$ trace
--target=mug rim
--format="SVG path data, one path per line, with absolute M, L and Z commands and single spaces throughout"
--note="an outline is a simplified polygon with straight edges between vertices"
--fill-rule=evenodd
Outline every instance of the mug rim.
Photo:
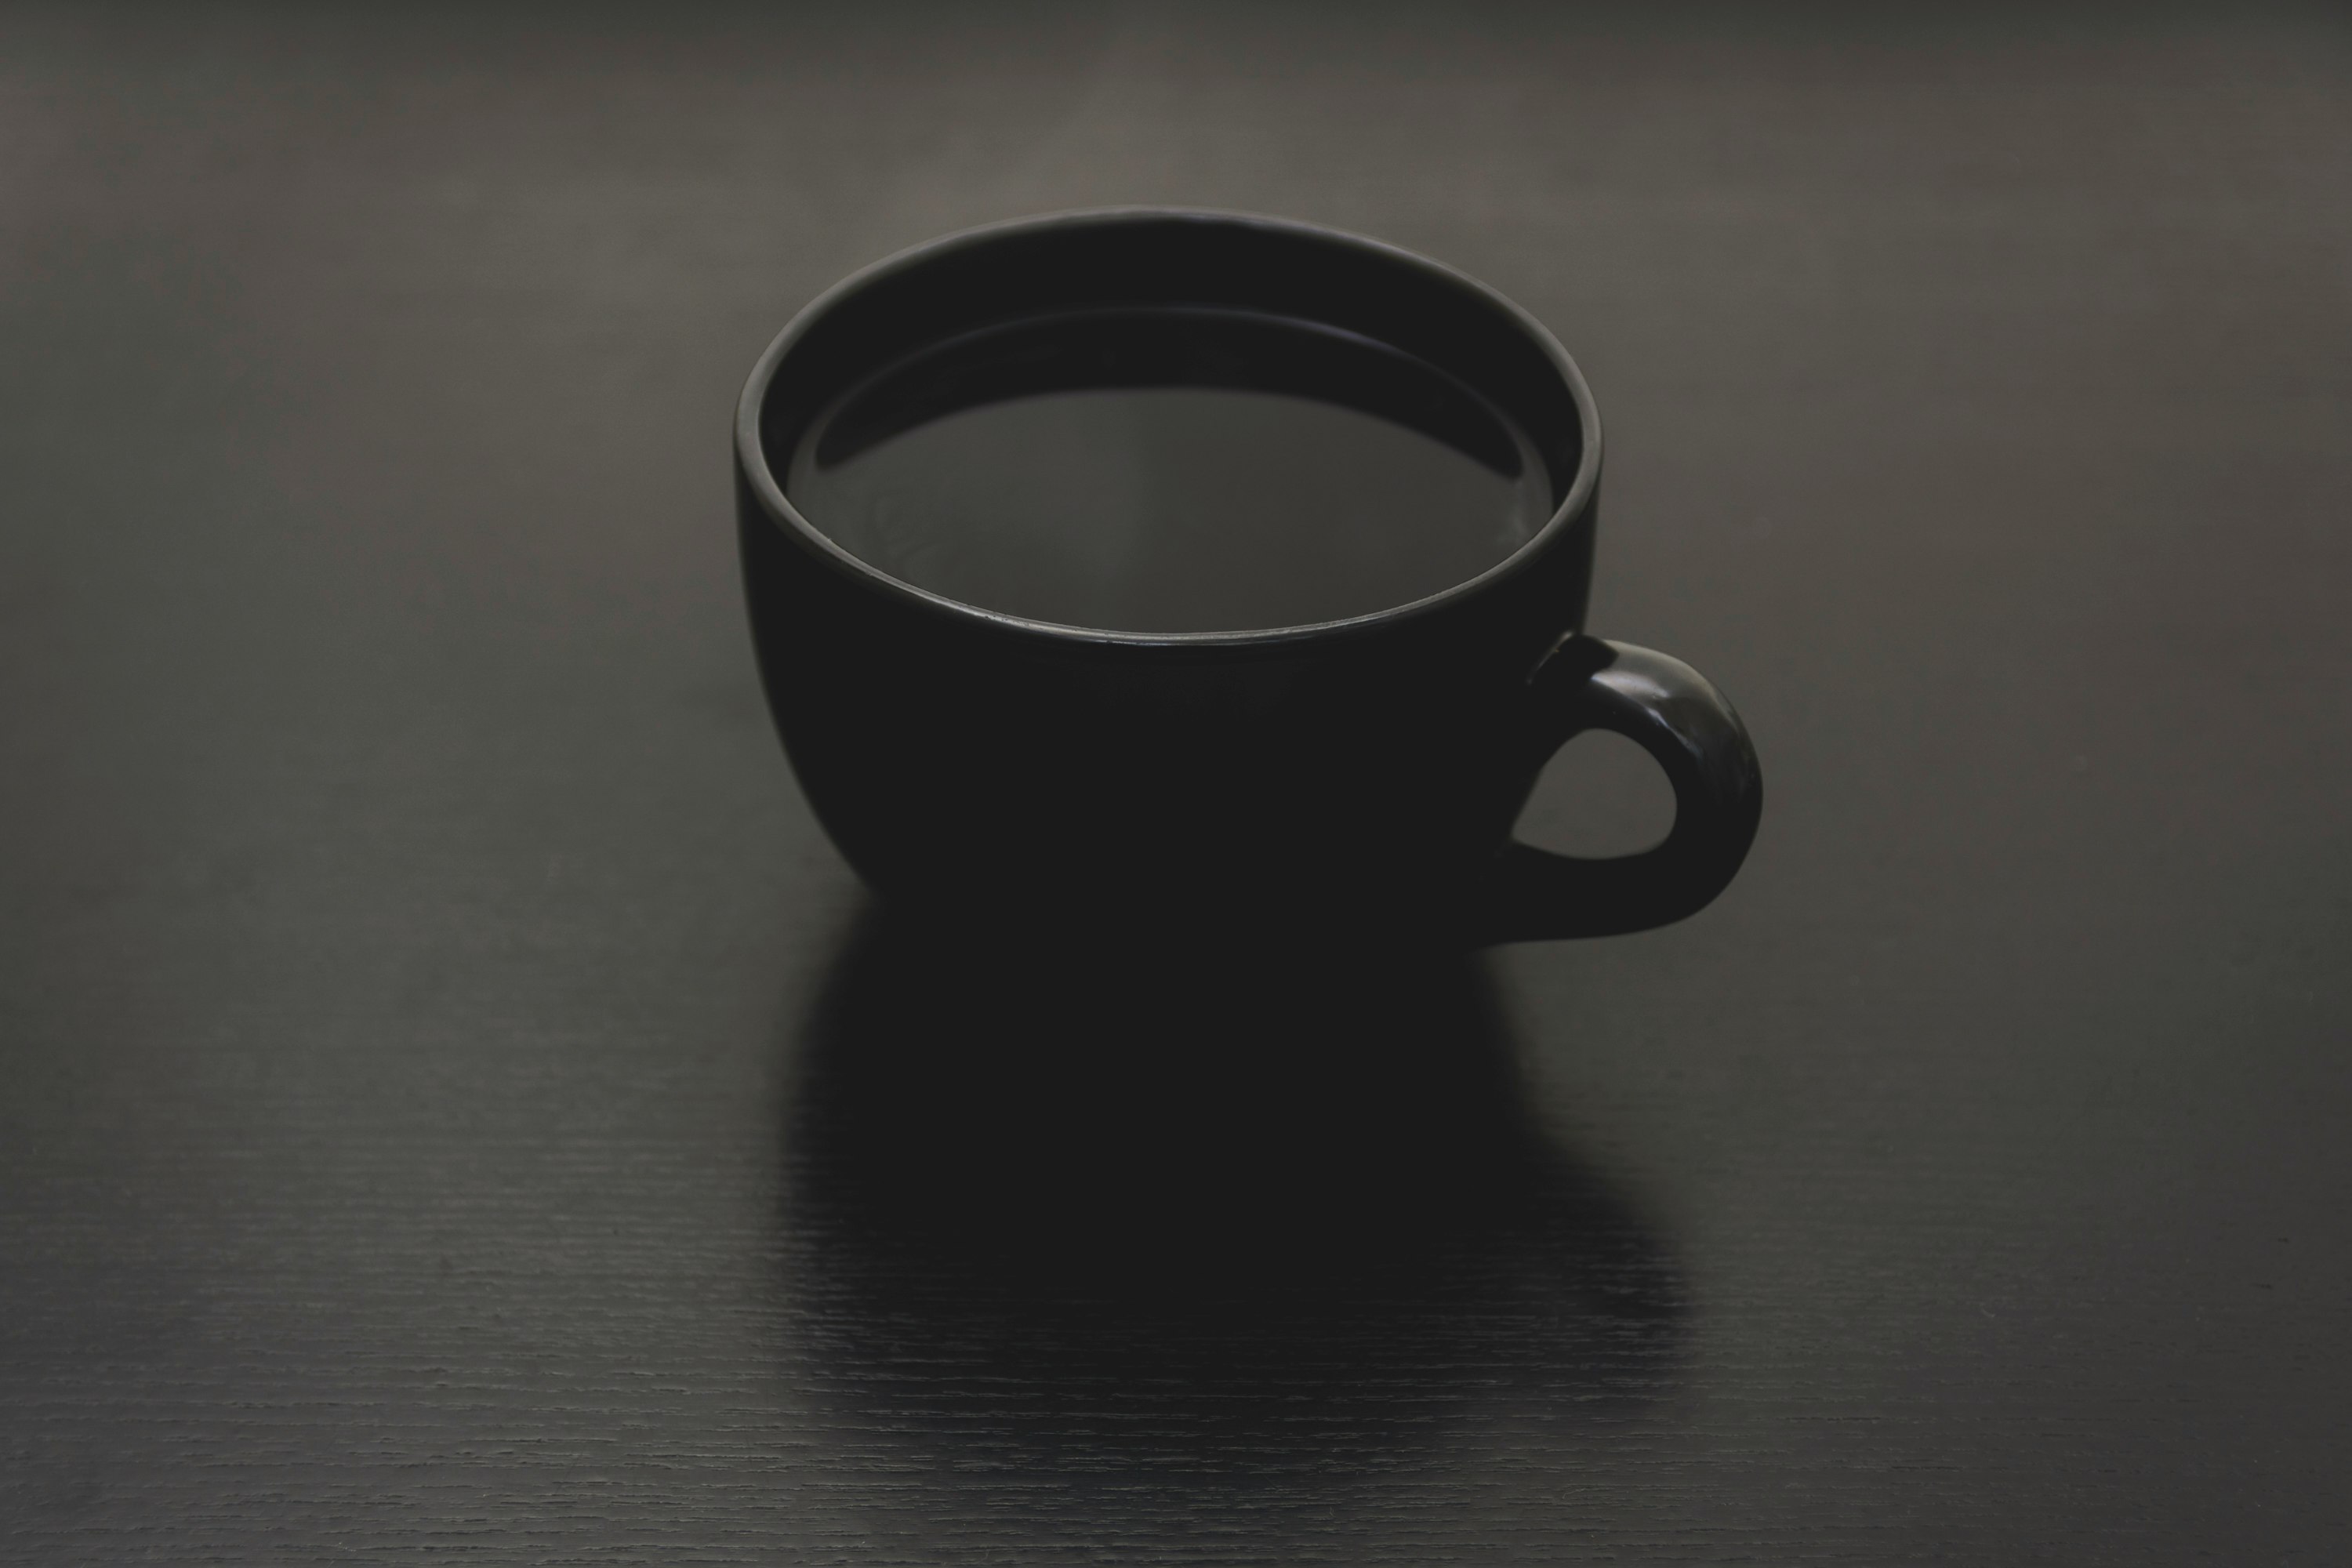
M 772 521 L 838 571 L 912 608 L 1055 642 L 1123 647 L 1250 647 L 1352 634 L 1416 620 L 1471 599 L 1519 574 L 1567 536 L 1590 506 L 1601 465 L 1601 430 L 1594 400 L 1579 367 L 1547 326 L 1499 291 L 1453 267 L 1382 240 L 1309 222 L 1223 209 L 1134 205 L 1062 211 L 1001 220 L 954 232 L 895 252 L 848 274 L 797 311 L 758 359 L 739 397 L 734 435 L 737 468 Z M 1016 234 L 1171 220 L 1213 226 L 1268 230 L 1358 247 L 1475 295 L 1504 314 L 1560 374 L 1578 413 L 1580 444 L 1577 470 L 1563 498 L 1541 527 L 1500 562 L 1430 595 L 1369 613 L 1318 622 L 1245 630 L 1139 632 L 1057 623 L 996 610 L 919 587 L 853 554 L 795 508 L 773 473 L 761 435 L 761 412 L 775 374 L 789 353 L 814 325 L 845 300 L 885 279 L 917 269 L 943 256 Z

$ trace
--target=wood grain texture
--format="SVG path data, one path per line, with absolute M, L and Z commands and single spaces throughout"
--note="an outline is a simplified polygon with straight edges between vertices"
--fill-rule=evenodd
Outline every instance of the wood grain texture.
M 2334 9 L 1618 14 L 1403 5 L 1369 9 L 11 7 L 0 13 L 0 1545 L 9 1561 L 664 1563 L 2326 1562 L 2344 1553 L 2352 1457 L 2352 1068 L 2351 726 L 2352 30 Z M 1771 779 L 1763 838 L 1734 890 L 1692 923 L 1630 940 L 1514 948 L 1482 963 L 1143 998 L 1063 974 L 980 973 L 875 921 L 797 799 L 760 705 L 733 579 L 724 431 L 742 374 L 784 318 L 845 269 L 940 231 L 1017 212 L 1133 199 L 1281 211 L 1428 249 L 1500 286 L 1558 330 L 1593 381 L 1612 442 L 1594 629 L 1688 658 L 1742 705 Z

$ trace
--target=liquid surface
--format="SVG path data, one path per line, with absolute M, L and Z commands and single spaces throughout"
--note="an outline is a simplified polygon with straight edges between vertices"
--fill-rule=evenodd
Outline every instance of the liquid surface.
M 1093 313 L 1022 322 L 955 340 L 884 370 L 833 405 L 800 440 L 784 487 L 802 515 L 854 555 L 900 580 L 966 604 L 1060 625 L 1147 633 L 1243 631 L 1338 620 L 1409 604 L 1476 575 L 1508 556 L 1542 527 L 1554 505 L 1542 464 L 1523 436 L 1486 402 L 1431 366 L 1366 341 L 1270 318 L 1172 310 Z

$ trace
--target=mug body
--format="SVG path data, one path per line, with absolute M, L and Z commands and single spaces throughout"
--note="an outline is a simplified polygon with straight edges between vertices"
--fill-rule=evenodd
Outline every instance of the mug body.
M 1530 677 L 1581 626 L 1591 568 L 1601 441 L 1592 402 L 1572 362 L 1543 328 L 1499 296 L 1444 267 L 1369 240 L 1260 217 L 1144 209 L 1069 215 L 997 226 L 907 252 L 846 280 L 802 312 L 759 361 L 739 408 L 735 451 L 740 542 L 751 622 L 767 699 L 805 796 L 844 855 L 888 903 L 1113 931 L 1142 922 L 1235 931 L 1445 926 L 1474 902 L 1551 745 L 1529 743 Z M 854 557 L 796 509 L 780 482 L 810 422 L 865 374 L 953 335 L 1051 311 L 1161 305 L 1261 312 L 1358 335 L 1415 356 L 1472 388 L 1520 426 L 1540 456 L 1555 510 L 1525 544 L 1492 568 L 1425 598 L 1343 621 L 1235 632 L 1147 633 L 1045 624 L 924 591 Z

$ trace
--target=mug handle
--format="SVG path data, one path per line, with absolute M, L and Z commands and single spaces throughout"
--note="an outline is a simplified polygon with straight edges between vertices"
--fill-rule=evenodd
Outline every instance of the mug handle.
M 1577 635 L 1560 644 L 1528 679 L 1528 744 L 1538 765 L 1587 730 L 1606 730 L 1635 741 L 1663 767 L 1674 791 L 1676 815 L 1667 837 L 1650 850 L 1617 858 L 1584 858 L 1550 853 L 1512 839 L 1500 851 L 1486 891 L 1480 935 L 1487 943 L 1607 935 L 1655 928 L 1685 918 L 1713 901 L 1738 871 L 1757 832 L 1761 808 L 1760 770 L 1752 742 L 1736 710 L 1715 686 L 1687 664 L 1647 648 Z

